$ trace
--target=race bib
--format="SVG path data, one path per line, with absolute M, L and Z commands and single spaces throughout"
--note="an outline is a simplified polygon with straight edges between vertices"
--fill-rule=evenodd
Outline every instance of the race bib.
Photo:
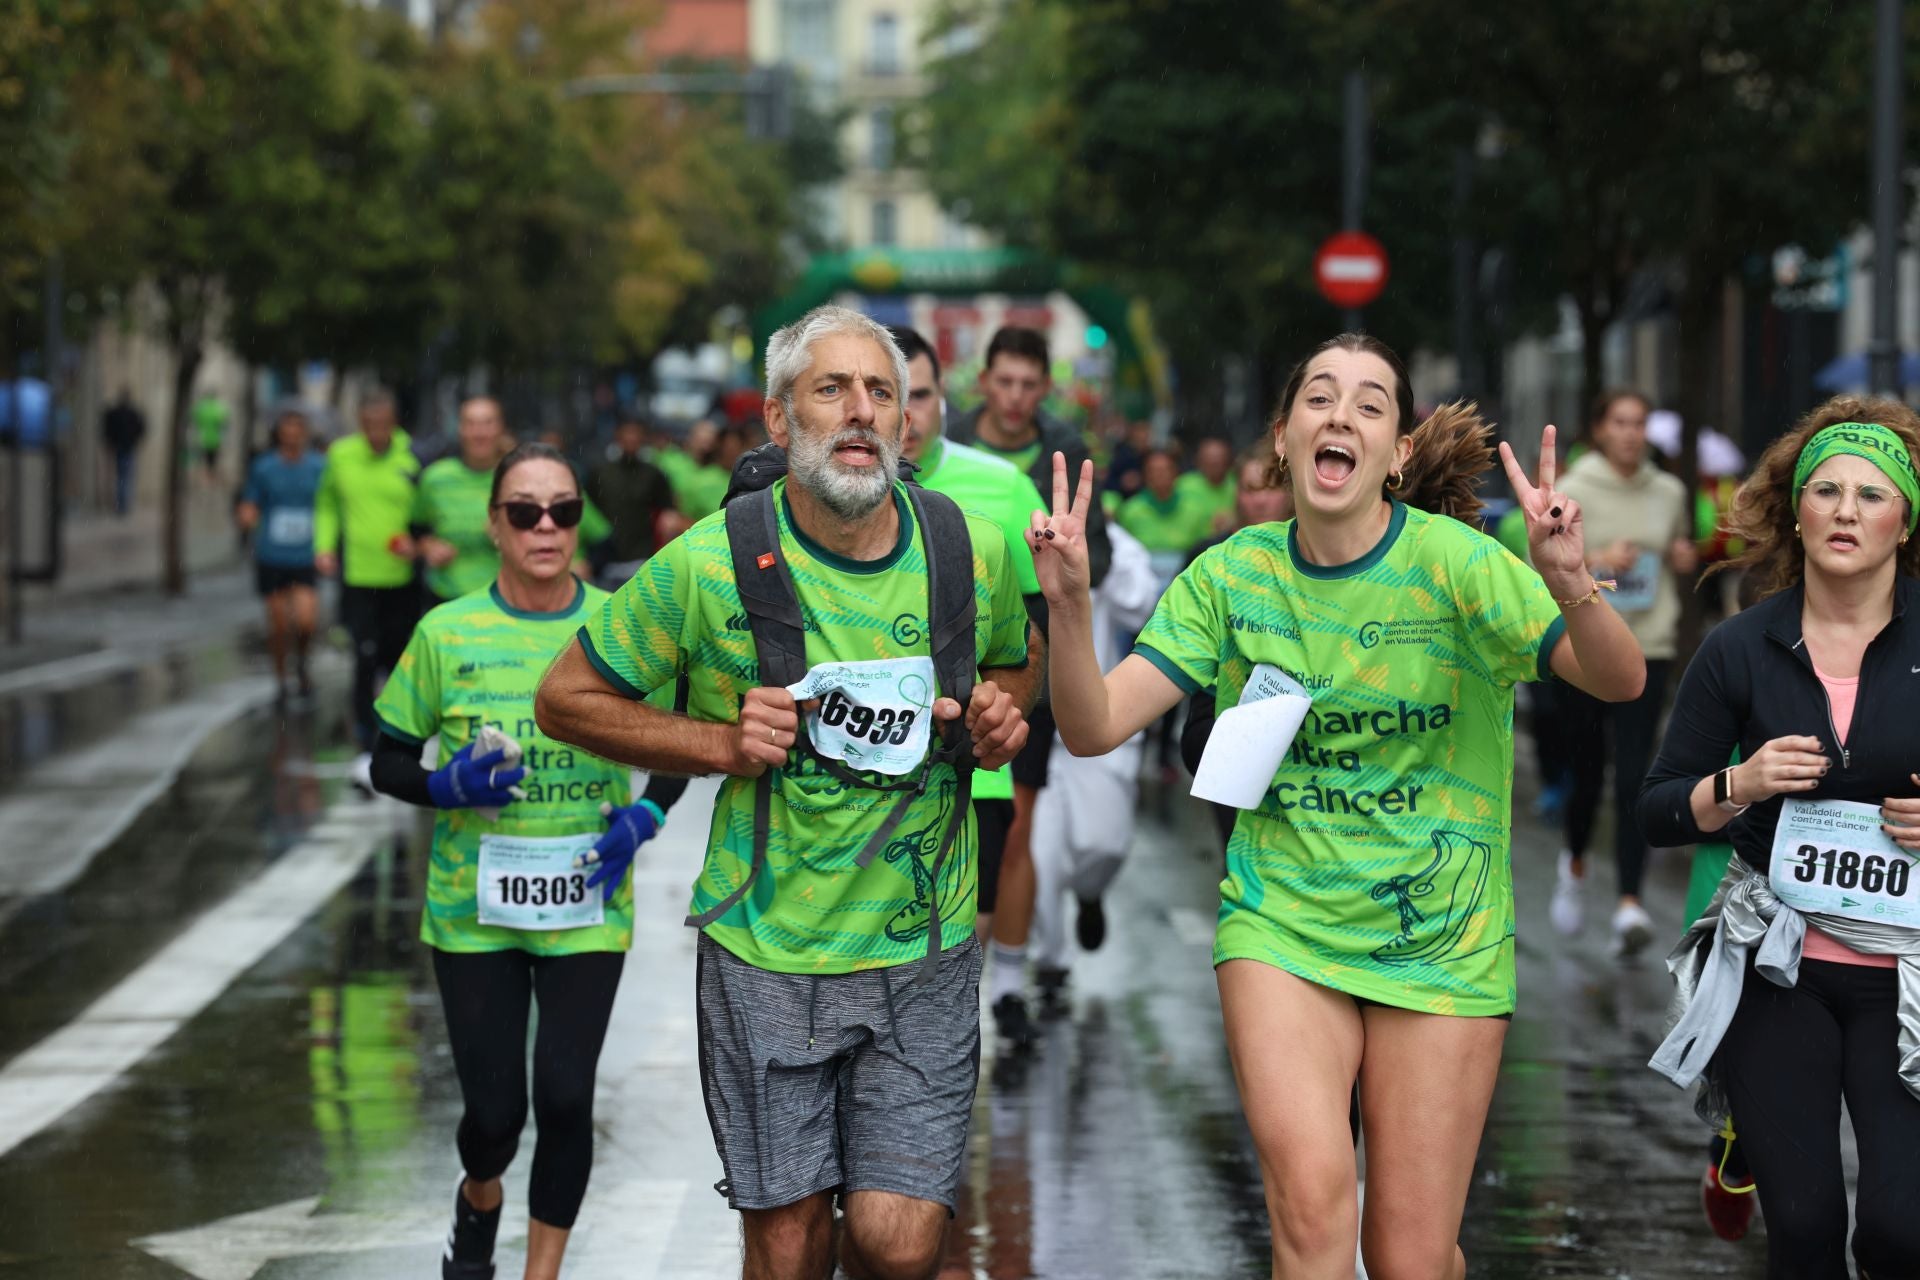
M 480 839 L 478 920 L 480 924 L 527 931 L 545 931 L 593 927 L 603 923 L 604 900 L 600 888 L 586 885 L 592 869 L 575 869 L 574 858 L 594 847 L 598 833 L 556 837 L 520 837 L 485 833 Z
M 806 677 L 786 689 L 797 700 L 819 699 L 819 705 L 807 717 L 808 734 L 816 752 L 860 769 L 896 776 L 915 770 L 927 755 L 930 739 L 931 704 L 934 696 L 934 667 L 930 656 L 825 664 L 811 668 Z
M 266 535 L 268 541 L 281 547 L 311 542 L 313 529 L 313 518 L 311 510 L 299 508 L 278 508 L 271 512 L 267 520 Z
M 1778 899 L 1802 912 L 1815 912 L 1865 921 L 1920 928 L 1920 890 L 1914 885 L 1914 856 L 1901 849 L 1881 830 L 1879 806 L 1855 802 L 1788 799 L 1784 803 L 1772 850 L 1769 881 Z
M 1613 601 L 1616 611 L 1624 613 L 1645 611 L 1653 607 L 1662 565 L 1661 553 L 1655 551 L 1642 551 L 1630 569 L 1618 575 Z

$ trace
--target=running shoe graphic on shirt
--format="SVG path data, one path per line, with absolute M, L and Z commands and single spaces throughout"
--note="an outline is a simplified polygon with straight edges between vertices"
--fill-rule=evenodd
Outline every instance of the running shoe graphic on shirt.
M 1369 894 L 1374 900 L 1390 904 L 1399 915 L 1399 937 L 1370 952 L 1373 959 L 1383 964 L 1442 963 L 1474 952 L 1454 953 L 1479 909 L 1488 882 L 1492 860 L 1491 846 L 1453 831 L 1433 831 L 1434 859 L 1416 873 L 1399 875 L 1375 882 Z M 1440 923 L 1431 930 L 1416 931 L 1416 925 L 1424 925 L 1437 918 Z
M 914 898 L 899 909 L 885 926 L 885 937 L 898 944 L 923 940 L 930 926 L 931 912 L 930 890 L 933 884 L 933 866 L 953 810 L 955 783 L 947 781 L 938 785 L 939 803 L 932 822 L 916 831 L 895 837 L 882 851 L 881 859 L 912 878 Z M 960 870 L 966 860 L 965 833 L 958 834 L 942 868 L 941 897 L 943 920 L 953 915 L 955 897 L 965 886 Z

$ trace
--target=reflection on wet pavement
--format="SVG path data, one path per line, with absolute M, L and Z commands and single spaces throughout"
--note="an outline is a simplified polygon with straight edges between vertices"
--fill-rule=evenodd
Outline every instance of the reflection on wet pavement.
M 346 888 L 124 1079 L 0 1160 L 0 1271 L 37 1280 L 199 1276 L 205 1280 L 431 1275 L 455 1168 L 452 1137 L 460 1106 L 427 957 L 416 938 L 424 871 L 425 816 L 408 813 Z M 1209 824 L 1182 796 L 1149 795 L 1134 857 L 1112 893 L 1108 946 L 1076 964 L 1069 1007 L 1031 1059 L 984 1069 L 967 1174 L 943 1278 L 1258 1276 L 1267 1274 L 1267 1233 L 1259 1180 L 1225 1056 L 1208 952 L 1219 862 Z M 1659 1031 L 1667 980 L 1656 960 L 1625 968 L 1604 959 L 1594 937 L 1570 949 L 1545 928 L 1553 835 L 1524 820 L 1519 826 L 1520 1001 L 1463 1231 L 1473 1276 L 1761 1275 L 1760 1233 L 1737 1247 L 1713 1241 L 1700 1220 L 1696 1187 L 1706 1139 L 1684 1096 L 1643 1067 Z M 56 1028 L 191 920 L 301 839 L 339 797 L 340 729 L 308 718 L 257 715 L 209 739 L 158 810 L 75 883 L 0 926 L 0 1061 Z M 692 934 L 678 926 L 712 794 L 698 784 L 637 871 L 638 931 L 602 1063 L 596 1172 L 566 1274 L 584 1279 L 737 1275 L 737 1226 L 709 1185 L 720 1177 L 699 1097 L 692 1036 Z M 510 1181 L 500 1275 L 517 1274 L 530 1132 Z M 1675 931 L 1684 867 L 1658 859 L 1649 893 Z

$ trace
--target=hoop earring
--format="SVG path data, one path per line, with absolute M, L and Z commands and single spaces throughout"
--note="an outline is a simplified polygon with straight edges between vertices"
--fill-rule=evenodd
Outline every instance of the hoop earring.
M 1393 472 L 1385 487 L 1390 492 L 1398 492 L 1404 487 L 1404 470 Z
M 1794 527 L 1794 532 L 1797 537 L 1801 534 L 1801 526 L 1800 522 L 1796 521 Z
M 1290 482 L 1290 470 L 1287 458 L 1283 451 L 1279 456 L 1276 484 L 1287 486 Z

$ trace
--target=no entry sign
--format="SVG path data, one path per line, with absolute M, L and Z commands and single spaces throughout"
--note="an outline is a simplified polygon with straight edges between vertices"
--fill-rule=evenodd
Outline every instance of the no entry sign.
M 1333 305 L 1344 308 L 1357 308 L 1370 304 L 1382 293 L 1388 278 L 1388 259 L 1384 247 L 1371 235 L 1358 231 L 1342 231 L 1327 239 L 1317 252 L 1314 265 L 1316 278 L 1321 293 Z

